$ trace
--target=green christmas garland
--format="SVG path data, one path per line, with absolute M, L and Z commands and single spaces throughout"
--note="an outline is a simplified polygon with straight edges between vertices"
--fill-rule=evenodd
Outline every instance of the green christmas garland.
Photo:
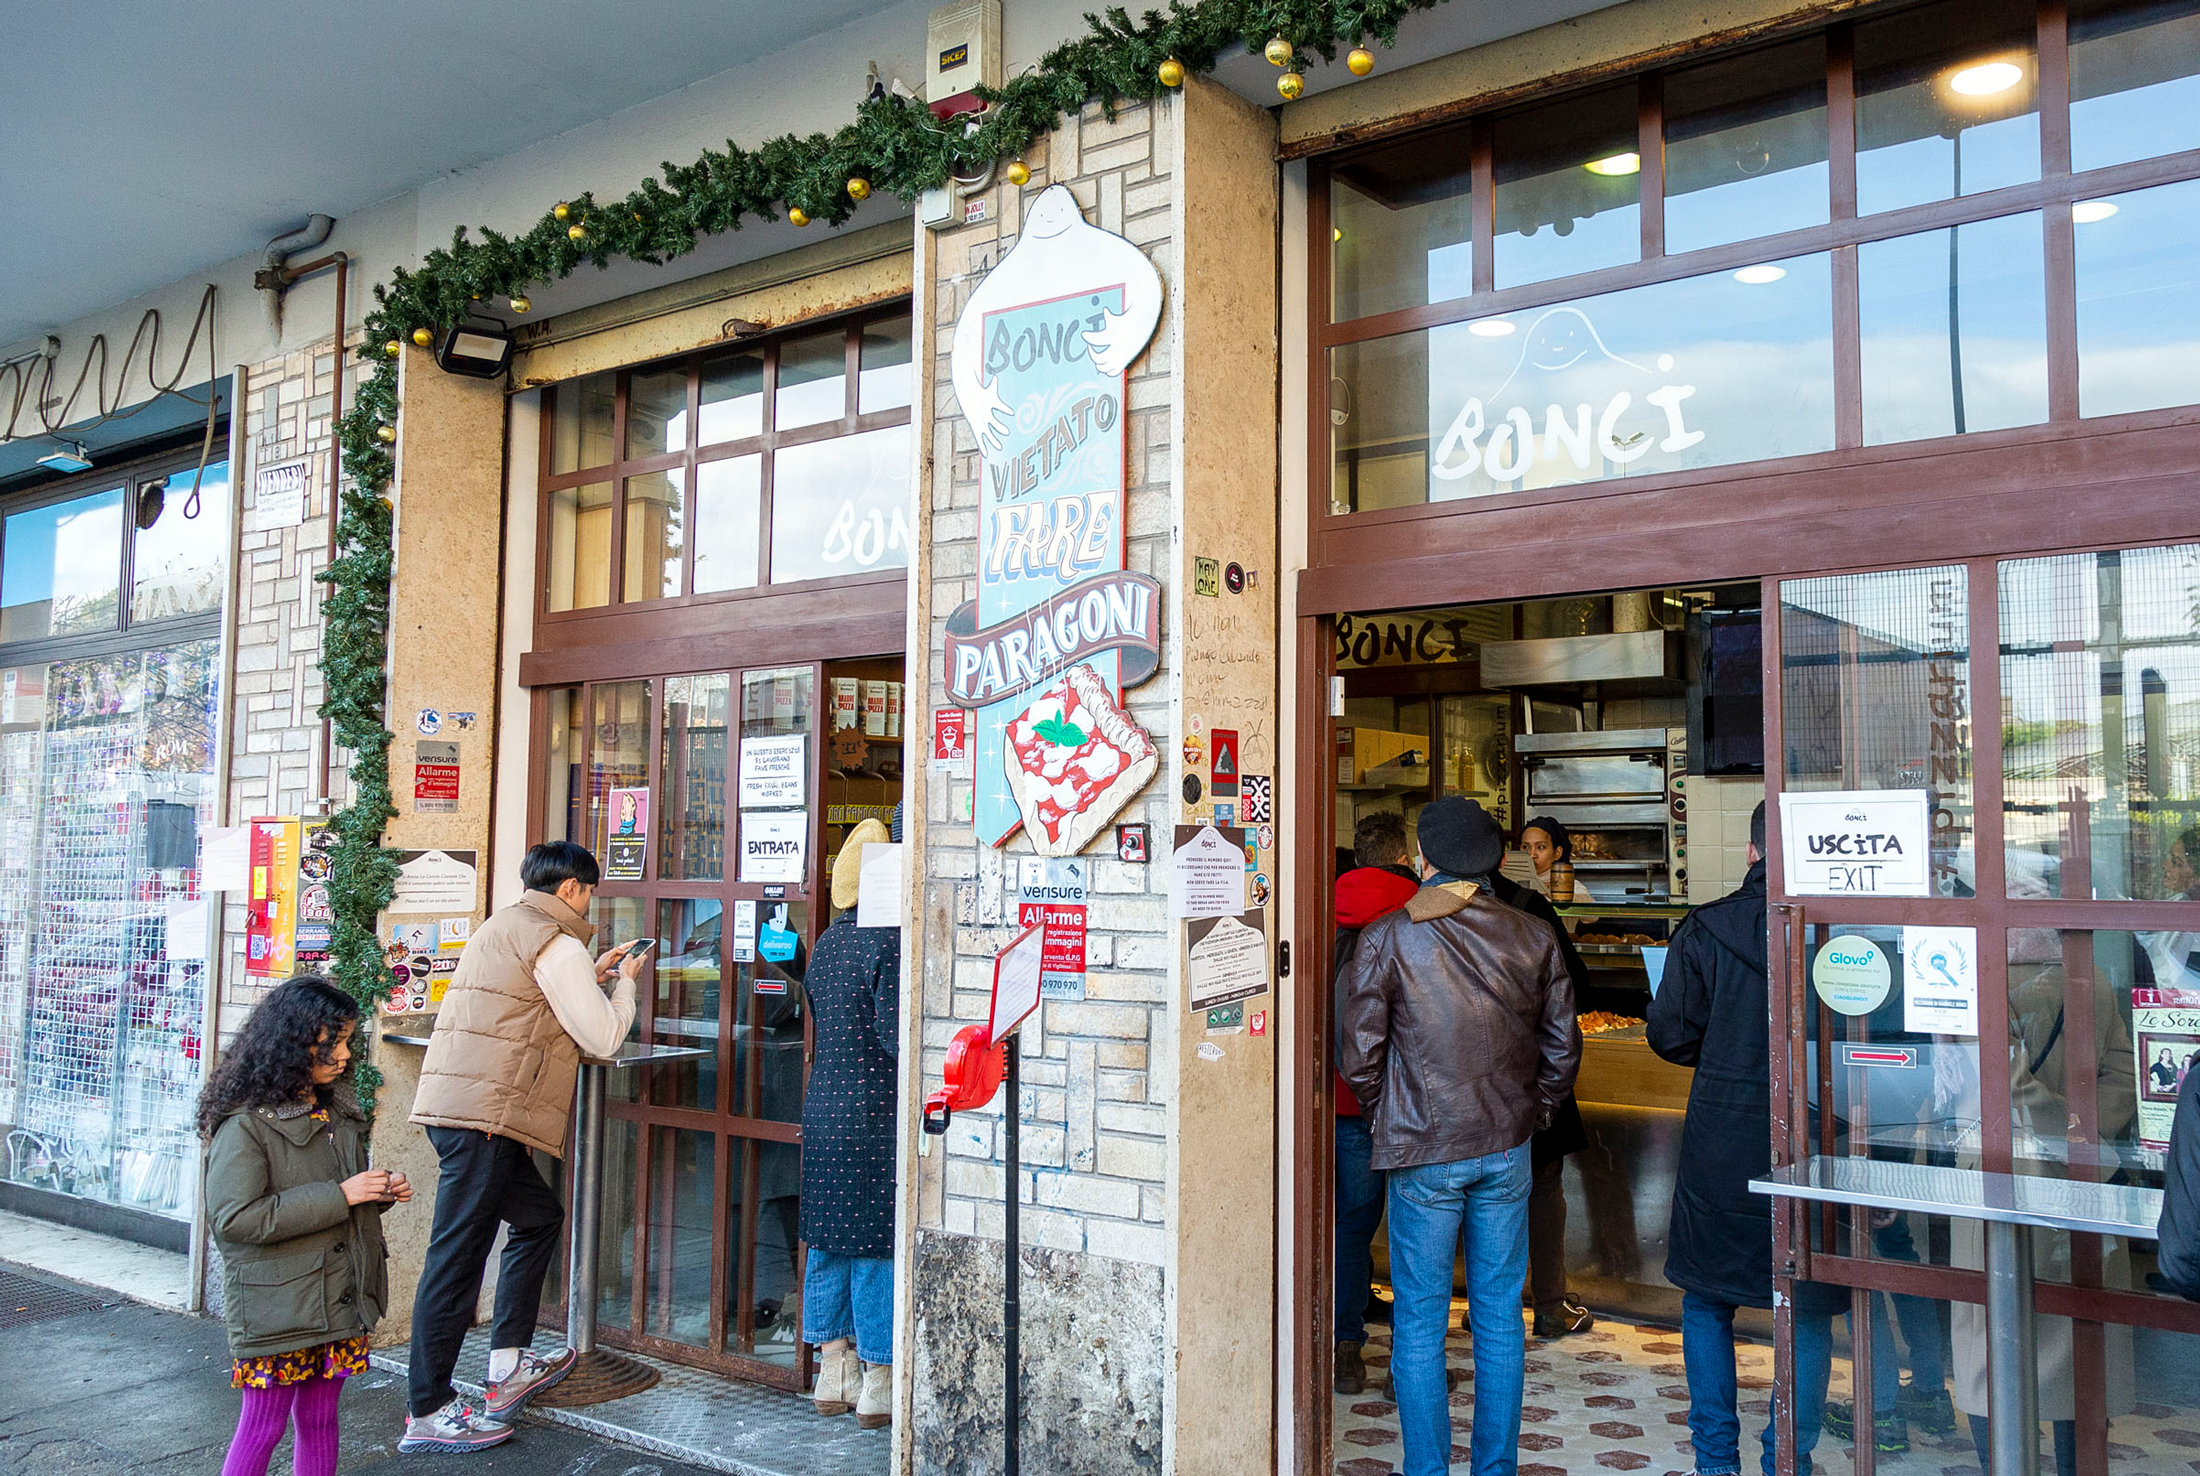
M 399 269 L 375 289 L 361 357 L 374 363 L 338 433 L 349 484 L 339 495 L 338 556 L 324 575 L 323 714 L 352 756 L 353 803 L 335 817 L 333 976 L 370 1008 L 394 987 L 376 932 L 377 916 L 393 897 L 397 866 L 379 839 L 395 814 L 387 758 L 393 738 L 384 723 L 393 518 L 385 496 L 393 474 L 398 355 L 406 342 L 434 342 L 481 301 L 523 294 L 531 284 L 564 279 L 585 262 L 603 268 L 615 257 L 661 264 L 750 219 L 845 222 L 866 194 L 881 190 L 908 200 L 1017 154 L 1092 100 L 1107 110 L 1171 90 L 1161 71 L 1172 60 L 1187 75 L 1204 74 L 1226 51 L 1288 41 L 1287 73 L 1301 70 L 1308 52 L 1333 61 L 1341 46 L 1393 43 L 1402 18 L 1443 0 L 1174 0 L 1134 20 L 1120 7 L 1086 17 L 1089 33 L 1048 52 L 1034 68 L 997 89 L 977 89 L 989 108 L 978 118 L 940 122 L 924 106 L 887 95 L 863 101 L 853 122 L 832 135 L 781 136 L 748 151 L 730 143 L 683 166 L 669 164 L 622 200 L 603 204 L 585 192 L 557 205 L 523 235 L 460 229 L 415 270 Z M 380 1075 L 363 1066 L 368 1092 Z

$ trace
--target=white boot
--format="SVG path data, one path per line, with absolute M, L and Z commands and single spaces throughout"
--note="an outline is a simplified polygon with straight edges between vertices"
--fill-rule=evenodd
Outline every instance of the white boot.
M 812 1397 L 817 1411 L 822 1416 L 846 1415 L 854 1406 L 862 1382 L 862 1366 L 854 1349 L 844 1340 L 820 1350 L 815 1384 Z
M 866 1429 L 880 1428 L 891 1424 L 892 1370 L 890 1364 L 860 1364 L 862 1372 L 861 1390 L 856 1404 L 857 1424 Z

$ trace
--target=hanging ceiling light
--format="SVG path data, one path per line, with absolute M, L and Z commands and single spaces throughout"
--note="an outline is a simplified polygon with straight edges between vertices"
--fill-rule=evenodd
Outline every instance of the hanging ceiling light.
M 1782 280 L 1787 274 L 1785 269 L 1776 265 L 1767 263 L 1751 265 L 1737 270 L 1732 274 L 1734 280 L 1749 285 L 1764 285 Z
M 1470 322 L 1467 326 L 1469 332 L 1478 336 L 1493 338 L 1508 336 L 1516 332 L 1516 326 L 1512 321 L 1500 318 L 1487 318 Z
M 1971 65 L 1955 71 L 1949 78 L 1950 89 L 1961 95 L 1979 97 L 1996 95 L 2017 86 L 2023 79 L 2023 69 L 2012 61 L 1998 60 Z
M 1607 177 L 1620 177 L 1638 174 L 1641 166 L 1639 153 L 1623 152 L 1589 162 L 1583 166 L 1591 173 Z
M 2119 207 L 2111 201 L 2098 199 L 2078 202 L 2072 206 L 2073 221 L 2078 224 L 2098 223 L 2119 213 Z

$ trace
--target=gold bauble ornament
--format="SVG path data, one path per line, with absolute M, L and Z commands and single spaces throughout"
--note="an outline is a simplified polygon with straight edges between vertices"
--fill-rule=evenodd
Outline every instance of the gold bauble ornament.
M 1277 90 L 1285 100 L 1294 100 L 1302 95 L 1304 88 L 1304 80 L 1300 74 L 1287 72 L 1278 79 Z
M 570 218 L 571 208 L 567 202 L 559 202 L 553 208 L 552 212 L 554 219 L 560 222 L 565 222 Z
M 1372 71 L 1375 64 L 1375 57 L 1371 51 L 1363 47 L 1356 47 L 1349 52 L 1347 58 L 1348 69 L 1356 76 L 1366 76 Z
M 1011 185 L 1020 187 L 1028 183 L 1031 176 L 1029 168 L 1020 160 L 1010 162 L 1006 172 L 1006 178 Z
M 1264 55 L 1271 64 L 1278 67 L 1286 66 L 1293 59 L 1294 49 L 1289 40 L 1277 35 L 1267 43 L 1264 49 Z
M 531 301 L 525 295 L 516 295 L 510 298 L 510 308 L 516 314 L 526 314 L 531 308 Z
M 567 234 L 570 240 L 577 242 L 585 240 L 587 236 L 587 231 L 585 227 L 577 222 L 568 227 Z
M 811 216 L 799 206 L 788 208 L 788 220 L 797 227 L 803 227 L 810 223 Z
M 1186 72 L 1182 62 L 1172 57 L 1164 60 L 1159 66 L 1157 73 L 1159 81 L 1166 87 L 1175 88 L 1180 87 L 1185 80 Z
M 375 433 L 378 439 L 385 444 L 393 444 L 397 438 L 397 433 L 395 427 L 387 424 L 377 426 Z
M 430 329 L 422 327 L 413 330 L 411 337 L 414 344 L 420 347 L 425 348 L 432 346 L 435 337 Z
M 867 179 L 860 177 L 854 177 L 849 179 L 846 186 L 847 192 L 852 199 L 859 201 L 866 199 L 871 192 L 871 186 Z
M 387 341 L 384 346 L 387 356 L 393 359 L 397 358 L 401 355 L 402 347 L 402 341 L 393 338 Z

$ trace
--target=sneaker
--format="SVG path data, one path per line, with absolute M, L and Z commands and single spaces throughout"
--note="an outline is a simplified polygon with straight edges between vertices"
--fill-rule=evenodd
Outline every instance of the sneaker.
M 1359 1395 L 1366 1389 L 1366 1372 L 1362 1354 L 1362 1344 L 1358 1342 L 1340 1342 L 1335 1346 L 1333 1386 L 1336 1393 L 1342 1395 Z
M 1949 1392 L 1945 1387 L 1929 1391 L 1921 1391 L 1907 1384 L 1898 1391 L 1897 1411 L 1908 1422 L 1933 1435 L 1944 1436 L 1952 1434 L 1956 1427 L 1955 1413 Z
M 561 1382 L 575 1367 L 578 1355 L 574 1349 L 566 1348 L 546 1360 L 530 1349 L 523 1350 L 512 1372 L 503 1380 L 490 1382 L 486 1386 L 483 1413 L 486 1419 L 504 1424 L 513 1422 L 531 1398 Z
M 405 1432 L 397 1447 L 400 1453 L 425 1452 L 466 1452 L 498 1445 L 511 1437 L 514 1432 L 510 1426 L 489 1421 L 462 1400 L 455 1398 L 429 1416 L 407 1416 Z
M 1534 1318 L 1534 1335 L 1539 1338 L 1554 1338 L 1589 1330 L 1595 1326 L 1593 1316 L 1586 1307 L 1569 1299 L 1561 1299 L 1552 1309 L 1537 1309 Z
M 1873 1447 L 1876 1451 L 1889 1454 L 1903 1453 L 1910 1449 L 1906 1421 L 1901 1413 L 1875 1414 Z M 1823 1428 L 1837 1439 L 1853 1443 L 1855 1438 L 1855 1412 L 1853 1403 L 1829 1401 L 1825 1407 Z

